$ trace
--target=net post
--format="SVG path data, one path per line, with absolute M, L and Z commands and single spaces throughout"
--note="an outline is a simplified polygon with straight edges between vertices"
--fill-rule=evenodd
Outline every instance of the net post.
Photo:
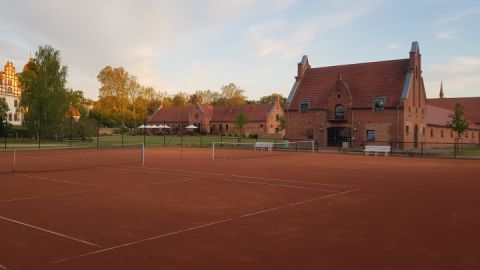
M 142 143 L 141 146 L 141 165 L 144 166 L 145 160 L 145 144 Z
M 215 160 L 215 142 L 212 142 L 212 160 Z
M 13 168 L 12 172 L 15 173 L 16 171 L 16 150 L 14 145 L 13 154 Z
M 315 151 L 315 140 L 312 140 L 311 143 L 312 148 L 311 152 L 314 153 Z

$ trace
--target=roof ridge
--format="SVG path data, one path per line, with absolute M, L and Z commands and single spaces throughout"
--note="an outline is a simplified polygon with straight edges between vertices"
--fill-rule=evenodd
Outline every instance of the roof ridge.
M 384 63 L 389 62 L 394 62 L 407 61 L 411 61 L 407 58 L 403 58 L 401 59 L 395 59 L 378 61 L 366 62 L 355 63 L 351 64 L 346 64 L 336 65 L 317 67 L 313 67 L 309 70 L 317 69 L 320 69 L 336 67 L 342 67 L 359 65 L 368 64 Z

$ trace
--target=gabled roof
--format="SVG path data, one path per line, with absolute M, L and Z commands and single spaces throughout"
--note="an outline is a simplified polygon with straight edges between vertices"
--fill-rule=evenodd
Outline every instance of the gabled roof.
M 184 106 L 186 107 L 180 107 L 162 108 L 158 109 L 154 114 L 149 120 L 150 123 L 172 123 L 183 122 L 187 123 L 188 121 L 188 117 L 189 113 L 193 108 L 189 106 Z
M 464 108 L 465 115 L 467 119 L 475 123 L 480 124 L 480 97 L 462 97 L 458 98 L 441 98 L 427 99 L 427 104 L 446 109 L 454 111 L 456 103 L 460 103 Z
M 426 114 L 427 123 L 428 125 L 441 126 L 445 126 L 450 122 L 450 118 L 449 115 L 453 114 L 453 111 L 447 109 L 434 106 L 427 104 L 427 111 L 426 109 L 427 115 Z
M 310 101 L 310 109 L 321 109 L 328 106 L 328 98 L 341 74 L 341 79 L 347 83 L 352 94 L 352 107 L 361 108 L 367 108 L 372 106 L 373 98 L 381 96 L 387 97 L 385 106 L 393 106 L 399 104 L 410 63 L 409 59 L 394 60 L 324 67 L 307 69 L 290 104 L 289 109 L 298 109 L 300 102 L 304 100 Z
M 267 114 L 272 110 L 275 105 L 274 103 L 270 104 L 253 104 L 235 105 L 231 105 L 213 106 L 213 114 L 210 122 L 234 122 L 235 117 L 241 112 L 244 112 L 249 123 L 250 122 L 266 122 Z

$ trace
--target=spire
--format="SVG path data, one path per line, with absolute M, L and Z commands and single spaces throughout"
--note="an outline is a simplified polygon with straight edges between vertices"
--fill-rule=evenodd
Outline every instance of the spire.
M 444 81 L 441 81 L 440 91 L 439 96 L 440 98 L 444 98 L 443 82 Z

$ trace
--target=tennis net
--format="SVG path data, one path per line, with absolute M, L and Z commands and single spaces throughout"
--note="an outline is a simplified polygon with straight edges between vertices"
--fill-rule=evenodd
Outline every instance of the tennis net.
M 262 142 L 245 143 L 225 142 L 212 142 L 212 160 L 225 159 L 230 159 L 253 158 L 276 156 L 283 153 L 292 152 L 315 152 L 315 145 L 314 141 L 285 141 L 281 143 L 267 142 Z
M 74 170 L 103 167 L 104 166 L 116 166 L 137 164 L 144 165 L 144 144 L 124 144 L 122 145 L 103 145 L 95 148 L 89 147 L 57 147 L 34 149 L 15 149 L 8 151 L 0 151 L 0 173 L 25 172 L 37 172 L 60 171 Z

